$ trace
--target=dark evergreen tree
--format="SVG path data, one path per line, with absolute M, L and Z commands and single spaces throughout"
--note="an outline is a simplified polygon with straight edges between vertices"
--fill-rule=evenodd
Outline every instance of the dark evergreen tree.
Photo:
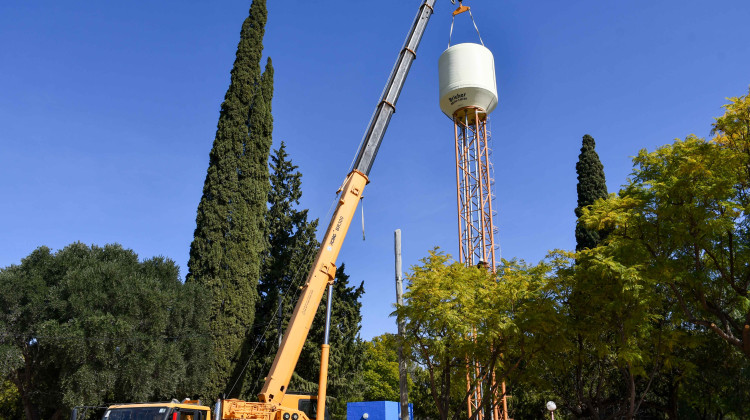
M 271 170 L 266 233 L 267 248 L 263 254 L 263 261 L 261 278 L 258 288 L 260 299 L 256 309 L 254 333 L 247 341 L 247 357 L 251 357 L 245 377 L 241 395 L 245 398 L 253 398 L 261 389 L 265 375 L 270 367 L 278 347 L 279 333 L 278 320 L 284 327 L 293 309 L 299 286 L 304 283 L 316 254 L 319 244 L 315 237 L 318 220 L 308 221 L 308 211 L 296 209 L 302 195 L 301 184 L 301 174 L 289 158 L 283 141 L 280 146 L 271 157 L 270 166 Z M 282 305 L 282 318 L 277 317 L 278 300 L 280 296 L 284 298 Z
M 267 162 L 271 143 L 272 120 L 270 103 L 272 94 L 273 72 L 269 59 L 263 79 L 260 68 L 263 46 L 262 42 L 267 15 L 266 0 L 254 0 L 242 27 L 230 84 L 222 104 L 215 139 L 210 154 L 209 165 L 197 214 L 194 238 L 190 248 L 189 272 L 185 281 L 201 283 L 210 291 L 212 299 L 209 313 L 213 345 L 208 374 L 208 383 L 202 394 L 212 398 L 228 390 L 234 382 L 232 375 L 241 357 L 242 345 L 253 323 L 257 298 L 257 283 L 260 275 L 261 255 L 265 247 L 264 230 L 266 211 L 266 199 L 269 187 Z
M 577 206 L 575 210 L 576 218 L 580 217 L 582 213 L 582 209 L 594 203 L 597 199 L 606 198 L 608 194 L 605 179 L 604 171 L 598 155 L 595 149 L 595 141 L 589 134 L 583 135 L 581 152 L 576 167 L 577 177 L 578 181 L 577 188 Z M 576 251 L 596 247 L 607 233 L 588 229 L 583 224 L 577 222 L 575 231 L 576 241 Z

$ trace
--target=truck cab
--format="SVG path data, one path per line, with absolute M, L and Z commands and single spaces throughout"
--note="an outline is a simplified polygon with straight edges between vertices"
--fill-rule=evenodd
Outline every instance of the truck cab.
M 186 400 L 182 402 L 174 400 L 171 402 L 147 403 L 135 403 L 111 405 L 104 410 L 101 420 L 211 420 L 210 409 L 209 407 L 201 405 L 199 401 L 191 400 Z M 85 414 L 87 410 L 82 410 L 78 407 L 73 410 L 71 420 L 80 420 L 91 418 Z

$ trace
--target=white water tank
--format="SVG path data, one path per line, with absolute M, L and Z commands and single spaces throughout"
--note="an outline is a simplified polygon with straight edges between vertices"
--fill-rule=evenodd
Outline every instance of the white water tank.
M 440 108 L 448 116 L 452 118 L 455 112 L 461 109 L 469 107 L 479 108 L 488 114 L 495 110 L 498 100 L 493 53 L 482 45 L 471 43 L 462 43 L 450 47 L 440 55 L 439 63 Z

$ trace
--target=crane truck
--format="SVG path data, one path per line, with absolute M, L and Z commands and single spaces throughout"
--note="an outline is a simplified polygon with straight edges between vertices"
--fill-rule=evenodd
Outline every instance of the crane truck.
M 307 420 L 324 417 L 315 414 L 325 412 L 325 399 L 328 357 L 327 338 L 323 345 L 319 391 L 317 396 L 291 394 L 287 389 L 315 315 L 327 287 L 332 285 L 335 277 L 337 257 L 365 187 L 369 181 L 368 176 L 391 118 L 401 91 L 432 13 L 436 0 L 423 0 L 371 119 L 361 144 L 354 164 L 338 192 L 338 202 L 313 265 L 309 273 L 259 397 L 259 403 L 233 399 L 218 400 L 214 408 L 213 420 L 234 420 L 247 419 L 270 420 Z M 209 407 L 202 405 L 197 401 L 185 401 L 181 402 L 113 405 L 106 410 L 103 420 L 210 420 Z M 469 9 L 459 1 L 459 7 L 456 14 Z

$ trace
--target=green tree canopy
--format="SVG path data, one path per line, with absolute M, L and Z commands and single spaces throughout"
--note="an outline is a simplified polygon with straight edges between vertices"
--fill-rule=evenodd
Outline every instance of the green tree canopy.
M 698 328 L 713 332 L 750 358 L 750 300 L 748 294 L 750 283 L 750 231 L 748 227 L 750 208 L 750 148 L 750 98 L 745 96 L 731 99 L 725 113 L 714 125 L 716 139 L 709 141 L 692 136 L 649 152 L 642 150 L 634 159 L 635 168 L 627 184 L 618 195 L 597 203 L 582 216 L 588 227 L 596 229 L 607 228 L 613 230 L 613 246 L 625 248 L 642 257 L 643 271 L 658 282 L 658 286 L 674 300 L 683 320 Z
M 556 327 L 554 302 L 547 288 L 550 267 L 544 264 L 530 266 L 518 261 L 503 261 L 496 277 L 491 271 L 452 262 L 449 255 L 434 250 L 407 274 L 408 290 L 405 295 L 406 303 L 395 311 L 400 319 L 405 321 L 406 329 L 405 339 L 412 351 L 413 360 L 425 369 L 429 375 L 430 393 L 441 419 L 457 418 L 465 408 L 468 395 L 466 391 L 465 372 L 467 360 L 474 360 L 479 369 L 478 377 L 488 383 L 491 373 L 495 371 L 497 384 L 519 372 L 519 367 L 532 358 L 548 345 L 548 337 Z M 499 390 L 486 388 L 482 403 L 487 411 L 492 400 L 489 396 Z M 460 393 L 458 406 L 454 402 L 454 393 Z
M 193 395 L 202 385 L 204 373 L 201 367 L 208 349 L 205 311 L 207 300 L 201 290 L 194 285 L 183 285 L 178 278 L 178 268 L 172 261 L 159 257 L 139 262 L 137 254 L 118 245 L 108 245 L 103 248 L 74 243 L 54 254 L 43 246 L 17 264 L 0 270 L 0 374 L 18 388 L 27 420 L 56 418 L 77 405 L 98 405 L 110 402 L 161 400 Z
M 12 420 L 19 419 L 24 417 L 21 403 L 21 399 L 16 386 L 11 381 L 0 378 L 0 420 Z
M 627 249 L 607 245 L 583 250 L 575 254 L 562 252 L 555 254 L 557 268 L 554 280 L 560 301 L 558 313 L 561 322 L 559 330 L 549 338 L 557 344 L 536 361 L 542 365 L 541 371 L 531 375 L 547 380 L 559 406 L 578 418 L 633 418 L 644 413 L 644 409 L 653 400 L 654 382 L 660 380 L 666 366 L 678 366 L 682 362 L 672 351 L 675 347 L 688 344 L 687 337 L 680 331 L 674 329 L 669 320 L 669 305 L 662 294 L 656 292 L 654 279 L 645 275 L 640 264 L 642 256 Z
M 564 410 L 577 418 L 611 418 L 619 416 L 654 416 L 670 418 L 745 418 L 747 410 L 738 402 L 747 398 L 741 384 L 747 382 L 750 363 L 750 320 L 748 255 L 748 188 L 750 184 L 750 100 L 746 96 L 730 99 L 723 116 L 716 120 L 711 141 L 691 136 L 650 152 L 643 150 L 634 159 L 634 171 L 620 192 L 583 209 L 579 220 L 588 230 L 610 232 L 605 244 L 570 256 L 577 264 L 564 264 L 557 277 L 563 324 L 558 338 L 559 350 L 540 358 L 549 361 L 536 375 L 548 380 L 547 384 L 537 384 L 531 388 L 552 391 Z M 570 359 L 570 369 L 561 368 Z M 725 389 L 726 383 L 739 384 Z
M 363 395 L 363 400 L 368 401 L 399 401 L 400 396 L 399 391 L 399 386 L 398 345 L 398 341 L 397 337 L 391 334 L 383 334 L 383 335 L 375 337 L 370 341 L 364 342 L 364 347 L 366 356 L 364 362 L 364 368 L 362 374 L 366 386 L 366 390 Z

